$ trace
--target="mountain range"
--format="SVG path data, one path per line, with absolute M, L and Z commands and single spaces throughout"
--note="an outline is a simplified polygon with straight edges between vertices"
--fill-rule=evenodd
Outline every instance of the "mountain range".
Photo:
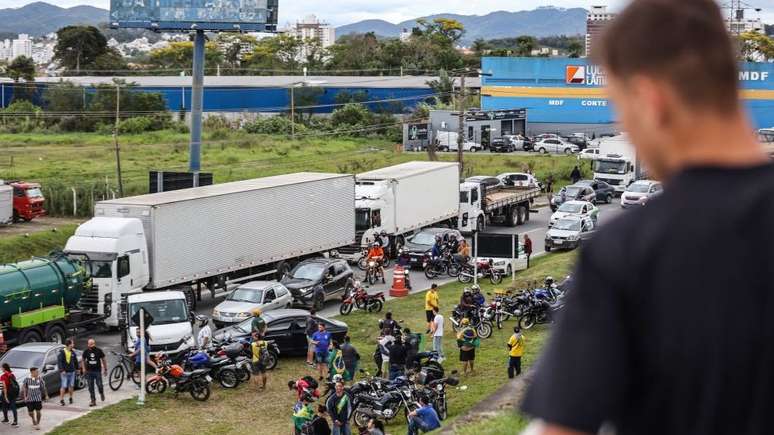
M 585 27 L 587 11 L 581 8 L 570 8 L 542 7 L 534 10 L 513 12 L 499 11 L 483 15 L 438 14 L 421 18 L 431 21 L 436 18 L 448 18 L 457 20 L 464 25 L 465 33 L 462 39 L 462 43 L 469 43 L 479 38 L 490 39 L 527 35 L 538 37 L 561 35 L 576 35 L 585 34 Z M 395 24 L 382 20 L 366 20 L 342 26 L 336 29 L 337 37 L 354 33 L 374 32 L 377 36 L 390 37 L 398 37 L 403 29 L 410 30 L 417 25 L 417 18 Z
M 109 13 L 107 10 L 84 5 L 68 8 L 64 8 L 43 2 L 34 2 L 19 8 L 0 9 L 0 33 L 25 33 L 35 36 L 45 35 L 67 25 L 82 24 L 96 25 L 107 22 Z

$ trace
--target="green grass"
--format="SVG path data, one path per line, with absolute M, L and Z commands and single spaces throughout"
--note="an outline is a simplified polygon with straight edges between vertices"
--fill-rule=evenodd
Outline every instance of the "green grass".
M 488 417 L 484 420 L 477 421 L 460 428 L 455 431 L 455 435 L 490 435 L 513 434 L 519 433 L 527 427 L 529 420 L 515 412 L 502 412 L 492 417 Z
M 27 259 L 33 256 L 45 256 L 53 250 L 62 250 L 67 240 L 75 231 L 76 225 L 66 225 L 57 229 L 56 232 L 50 230 L 42 232 L 32 233 L 28 236 L 22 235 L 18 235 L 0 238 L 0 264 L 9 263 Z
M 140 428 L 147 433 L 180 434 L 198 433 L 207 434 L 227 434 L 260 433 L 272 434 L 289 433 L 291 409 L 294 401 L 294 395 L 287 391 L 286 382 L 311 372 L 301 358 L 282 358 L 277 369 L 271 372 L 267 391 L 259 393 L 251 386 L 241 386 L 236 390 L 226 391 L 216 386 L 209 401 L 204 403 L 195 402 L 187 395 L 174 399 L 171 394 L 149 398 L 145 406 L 141 407 L 129 400 L 65 423 L 51 433 L 58 434 L 109 433 L 119 428 Z M 498 389 L 506 377 L 507 350 L 505 345 L 515 321 L 508 321 L 503 330 L 495 330 L 491 338 L 483 341 L 476 355 L 476 375 L 461 378 L 461 384 L 469 387 L 465 390 L 449 390 L 449 406 L 450 418 L 460 416 Z M 341 319 L 348 323 L 353 342 L 363 357 L 362 367 L 372 372 L 375 368 L 371 356 L 376 344 L 377 324 L 379 316 L 358 311 Z M 561 276 L 567 273 L 575 258 L 572 252 L 544 256 L 535 260 L 532 268 L 517 275 L 516 288 L 547 275 Z M 424 294 L 416 294 L 402 299 L 389 301 L 384 308 L 393 312 L 396 319 L 402 319 L 413 331 L 423 331 L 426 327 L 423 308 Z M 527 342 L 524 363 L 526 368 L 535 361 L 549 333 L 548 327 L 538 326 L 526 332 Z M 447 315 L 460 296 L 463 287 L 459 282 L 440 287 L 442 312 Z M 443 364 L 448 371 L 461 369 L 454 337 L 447 322 L 448 333 L 443 341 L 448 360 Z M 405 423 L 399 418 L 387 428 L 390 433 L 405 433 Z M 493 286 L 484 284 L 483 291 L 493 291 Z

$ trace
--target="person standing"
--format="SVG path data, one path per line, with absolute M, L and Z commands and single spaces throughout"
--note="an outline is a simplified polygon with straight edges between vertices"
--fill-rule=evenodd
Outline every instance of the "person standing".
M 408 435 L 415 435 L 421 432 L 424 433 L 432 431 L 441 427 L 440 420 L 436 411 L 432 406 L 428 404 L 428 399 L 424 395 L 420 395 L 419 400 L 420 407 L 416 410 L 409 413 L 408 416 Z
M 521 374 L 521 357 L 523 356 L 524 348 L 525 338 L 520 329 L 519 326 L 514 326 L 514 334 L 509 339 L 507 343 L 509 351 L 508 376 L 511 379 Z
M 351 435 L 351 431 L 349 422 L 352 412 L 352 407 L 350 398 L 348 393 L 344 390 L 344 386 L 343 382 L 337 382 L 335 386 L 335 393 L 330 396 L 326 402 L 326 406 L 333 422 L 332 435 Z
M 268 351 L 268 344 L 256 331 L 252 335 L 252 341 L 251 345 L 252 357 L 251 361 L 252 369 L 253 381 L 259 391 L 265 390 L 267 381 L 266 371 L 267 371 L 265 362 Z
M 313 435 L 331 435 L 331 429 L 327 419 L 328 414 L 326 406 L 322 404 L 317 406 L 317 415 L 313 419 L 311 423 L 311 430 Z
M 305 332 L 307 339 L 308 345 L 307 354 L 307 358 L 306 362 L 310 367 L 314 367 L 314 360 L 315 346 L 312 341 L 313 341 L 313 336 L 318 329 L 318 320 L 315 309 L 310 309 L 310 315 L 306 318 Z
M 324 380 L 327 376 L 327 368 L 329 347 L 331 340 L 331 335 L 326 330 L 326 325 L 322 322 L 318 322 L 318 331 L 313 334 L 312 342 L 315 346 L 315 360 L 317 364 L 319 380 Z
M 407 361 L 407 351 L 405 345 L 403 344 L 401 335 L 396 335 L 395 340 L 389 348 L 389 379 L 393 380 L 400 376 L 404 375 Z
M 431 329 L 433 340 L 433 350 L 438 353 L 441 363 L 444 358 L 443 349 L 442 342 L 443 344 L 444 324 L 444 317 L 441 315 L 438 307 L 434 307 L 433 310 L 434 316 Z
M 2 405 L 3 418 L 2 423 L 9 423 L 8 414 L 9 410 L 12 414 L 14 420 L 10 425 L 14 427 L 18 426 L 18 415 L 16 401 L 20 392 L 18 383 L 8 363 L 3 363 L 2 368 L 2 373 L 0 376 L 0 405 Z
M 197 337 L 197 343 L 200 349 L 207 349 L 211 343 L 212 335 L 212 331 L 209 325 L 209 318 L 205 316 L 196 316 L 199 321 L 199 331 Z
M 533 250 L 533 246 L 532 241 L 528 234 L 524 234 L 524 251 L 527 258 L 527 268 L 531 267 L 530 266 L 530 260 Z
M 546 193 L 550 195 L 553 191 L 553 185 L 555 181 L 554 178 L 553 174 L 549 174 L 546 179 L 545 187 Z
M 353 381 L 357 371 L 357 367 L 360 359 L 360 356 L 357 350 L 351 343 L 351 337 L 347 335 L 344 338 L 344 343 L 341 348 L 344 363 L 346 371 L 343 377 L 345 381 Z
M 471 327 L 469 318 L 466 317 L 461 320 L 462 329 L 458 334 L 457 339 L 457 343 L 460 350 L 460 360 L 463 364 L 463 374 L 474 374 L 474 369 L 475 353 L 476 349 L 479 345 L 479 339 L 475 330 Z
M 96 346 L 96 342 L 93 338 L 89 338 L 87 342 L 87 349 L 83 352 L 82 359 L 82 371 L 86 376 L 91 400 L 89 406 L 91 407 L 96 406 L 95 384 L 100 395 L 101 401 L 105 400 L 102 376 L 107 376 L 107 368 L 106 357 L 103 351 Z
M 301 435 L 304 425 L 312 421 L 315 415 L 314 409 L 312 408 L 311 403 L 315 400 L 310 394 L 303 394 L 298 403 L 294 406 L 293 411 L 292 419 L 295 435 Z
M 264 336 L 267 326 L 266 322 L 262 317 L 262 311 L 259 307 L 252 310 L 253 318 L 251 324 L 251 333 L 257 332 L 261 337 Z
M 31 367 L 29 376 L 24 381 L 22 387 L 22 398 L 25 403 L 32 421 L 34 429 L 39 430 L 39 426 L 41 418 L 42 402 L 48 399 L 47 389 L 44 380 L 39 376 L 38 367 Z
M 581 173 L 579 168 L 576 164 L 571 172 L 570 177 L 572 184 L 573 184 L 577 183 L 581 178 Z
M 377 346 L 377 350 L 380 357 L 380 363 L 376 365 L 378 369 L 377 372 L 376 377 L 381 377 L 385 372 L 389 373 L 389 348 L 396 338 L 393 335 L 393 329 L 389 327 L 383 327 Z
M 58 356 L 58 369 L 60 373 L 60 405 L 65 407 L 65 392 L 69 393 L 69 403 L 73 404 L 73 393 L 76 376 L 79 366 L 77 356 L 74 351 L 74 341 L 71 339 L 67 339 L 64 348 L 61 349 Z
M 425 309 L 427 325 L 427 329 L 426 333 L 431 333 L 432 325 L 434 317 L 434 308 L 439 308 L 439 301 L 438 288 L 437 284 L 433 283 L 430 289 L 426 294 L 425 299 Z
M 328 364 L 328 380 L 333 382 L 338 374 L 339 379 L 343 379 L 346 373 L 346 367 L 343 358 L 343 353 L 340 345 L 337 340 L 332 340 L 330 346 L 327 360 Z

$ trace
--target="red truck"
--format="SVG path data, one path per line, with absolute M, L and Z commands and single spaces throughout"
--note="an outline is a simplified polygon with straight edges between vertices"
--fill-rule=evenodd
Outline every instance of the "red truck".
M 14 221 L 29 221 L 37 217 L 45 215 L 44 203 L 45 199 L 38 183 L 18 182 L 11 182 L 10 184 L 13 189 L 13 215 Z

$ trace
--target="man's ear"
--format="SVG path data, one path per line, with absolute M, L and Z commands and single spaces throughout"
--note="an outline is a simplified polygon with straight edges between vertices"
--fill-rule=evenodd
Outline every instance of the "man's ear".
M 673 122 L 673 110 L 678 100 L 672 87 L 668 85 L 664 81 L 660 81 L 648 76 L 639 75 L 628 80 L 629 85 L 629 89 L 634 95 L 638 103 L 640 119 L 646 122 L 649 127 L 659 130 L 666 128 Z

